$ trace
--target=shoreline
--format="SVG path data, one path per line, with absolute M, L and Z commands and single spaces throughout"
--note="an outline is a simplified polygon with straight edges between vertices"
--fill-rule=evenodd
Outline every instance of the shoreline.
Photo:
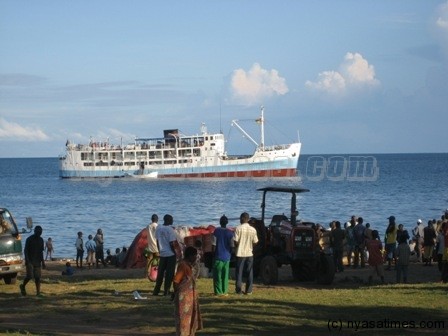
M 70 281 L 79 281 L 99 279 L 145 279 L 144 272 L 144 268 L 124 268 L 111 266 L 96 268 L 97 267 L 79 269 L 72 265 L 75 272 L 72 276 L 65 276 L 61 275 L 67 260 L 46 261 L 46 269 L 42 269 L 42 279 L 70 279 Z M 318 285 L 314 282 L 298 282 L 293 280 L 290 266 L 286 265 L 279 268 L 279 285 L 293 284 L 302 287 L 313 287 L 317 286 L 323 288 L 344 288 L 354 286 L 367 285 L 367 281 L 372 269 L 366 264 L 365 268 L 360 267 L 356 268 L 348 267 L 344 262 L 344 271 L 335 274 L 334 282 L 330 285 Z M 422 263 L 411 262 L 409 266 L 408 284 L 437 283 L 441 281 L 441 275 L 438 269 L 437 263 L 433 263 L 432 266 L 426 266 Z M 396 272 L 393 267 L 391 271 L 384 270 L 385 284 L 396 284 Z M 374 275 L 373 280 L 374 285 L 380 284 L 379 278 Z M 263 286 L 260 280 L 256 278 L 254 280 L 255 286 Z M 234 268 L 230 269 L 230 279 L 234 279 Z M 21 282 L 24 276 L 23 271 L 19 276 L 17 283 Z M 205 278 L 213 282 L 211 276 Z M 213 291 L 211 283 L 210 290 Z M 153 282 L 148 282 L 148 284 L 153 284 Z

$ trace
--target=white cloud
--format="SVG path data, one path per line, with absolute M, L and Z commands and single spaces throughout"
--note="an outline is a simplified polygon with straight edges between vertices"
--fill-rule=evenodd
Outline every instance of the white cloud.
M 437 12 L 436 17 L 437 15 L 436 22 L 436 26 L 439 28 L 448 32 L 448 0 L 447 2 L 439 6 Z
M 50 140 L 50 137 L 45 134 L 41 129 L 37 128 L 29 127 L 25 127 L 13 122 L 9 122 L 3 118 L 0 118 L 0 139 L 4 139 L 20 141 L 45 141 Z
M 448 55 L 448 1 L 438 6 L 435 12 L 435 16 L 433 24 L 436 39 L 438 40 L 439 45 L 446 55 Z
M 332 93 L 337 93 L 345 90 L 346 82 L 343 76 L 339 72 L 335 71 L 325 71 L 318 74 L 318 78 L 316 82 L 307 81 L 306 86 L 313 89 L 325 91 Z
M 366 59 L 361 54 L 348 52 L 345 56 L 343 61 L 340 66 L 338 71 L 324 71 L 318 74 L 318 79 L 314 82 L 307 80 L 305 86 L 311 89 L 335 95 L 343 95 L 351 93 L 353 91 L 358 91 L 361 89 L 366 89 L 378 86 L 381 83 L 375 77 L 375 71 L 373 65 L 370 65 Z
M 448 29 L 448 20 L 442 19 L 444 18 L 439 17 L 436 21 L 436 25 L 442 29 Z
M 272 69 L 271 71 L 262 68 L 258 63 L 254 63 L 251 69 L 247 72 L 242 69 L 238 69 L 233 72 L 231 80 L 231 97 L 234 102 L 250 106 L 262 104 L 264 100 L 276 96 L 280 96 L 286 94 L 289 90 L 286 84 L 285 79 L 280 76 L 277 70 Z

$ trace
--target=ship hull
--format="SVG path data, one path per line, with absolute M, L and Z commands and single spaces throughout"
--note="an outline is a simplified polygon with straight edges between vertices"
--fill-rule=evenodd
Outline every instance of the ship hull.
M 184 179 L 217 178 L 269 178 L 292 177 L 297 176 L 297 172 L 298 152 L 297 156 L 291 159 L 278 160 L 267 162 L 249 163 L 227 164 L 219 166 L 201 166 L 195 167 L 189 164 L 185 167 L 160 168 L 145 169 L 142 173 L 137 169 L 131 169 L 127 170 L 112 168 L 112 169 L 103 167 L 88 169 L 78 169 L 60 168 L 59 175 L 62 178 L 117 178 L 133 176 L 138 177 L 140 173 L 146 176 L 153 174 L 159 179 L 167 178 Z

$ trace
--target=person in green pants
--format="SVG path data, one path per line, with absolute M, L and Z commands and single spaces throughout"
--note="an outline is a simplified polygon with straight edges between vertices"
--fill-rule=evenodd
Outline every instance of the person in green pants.
M 228 296 L 229 267 L 233 245 L 233 232 L 226 228 L 229 219 L 224 215 L 220 219 L 220 227 L 214 230 L 213 248 L 214 252 L 213 275 L 214 294 L 218 296 Z

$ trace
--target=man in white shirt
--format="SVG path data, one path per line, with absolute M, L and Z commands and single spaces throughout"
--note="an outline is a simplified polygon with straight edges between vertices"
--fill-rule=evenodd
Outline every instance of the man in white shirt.
M 247 274 L 245 294 L 250 295 L 252 294 L 253 284 L 253 247 L 258 241 L 257 233 L 255 228 L 249 225 L 249 214 L 245 212 L 240 215 L 240 224 L 235 230 L 234 237 L 234 241 L 236 249 L 236 286 L 235 290 L 237 294 L 243 294 L 242 289 L 243 272 Z
M 145 275 L 149 275 L 150 269 L 154 260 L 155 259 L 159 257 L 159 249 L 157 246 L 156 231 L 159 219 L 159 218 L 160 217 L 155 214 L 154 213 L 151 217 L 151 222 L 148 226 L 148 232 L 147 236 L 148 244 L 148 254 L 146 257 L 146 271 Z
M 151 218 L 151 223 L 147 226 L 148 232 L 147 239 L 149 252 L 148 259 L 152 260 L 155 257 L 157 257 L 159 252 L 157 244 L 156 234 L 156 230 L 158 225 L 158 216 L 157 214 L 153 214 Z
M 159 295 L 160 289 L 163 282 L 164 282 L 164 291 L 163 295 L 165 296 L 169 294 L 175 272 L 176 262 L 175 244 L 177 243 L 177 238 L 174 230 L 172 226 L 173 222 L 173 217 L 167 213 L 163 218 L 165 224 L 161 225 L 158 225 L 156 231 L 156 237 L 160 256 L 160 260 L 156 282 L 153 292 L 154 297 L 155 296 Z
M 417 260 L 418 262 L 422 262 L 422 250 L 424 235 L 424 225 L 421 219 L 418 219 L 417 224 L 413 230 L 413 235 L 416 242 L 415 251 L 417 255 Z

